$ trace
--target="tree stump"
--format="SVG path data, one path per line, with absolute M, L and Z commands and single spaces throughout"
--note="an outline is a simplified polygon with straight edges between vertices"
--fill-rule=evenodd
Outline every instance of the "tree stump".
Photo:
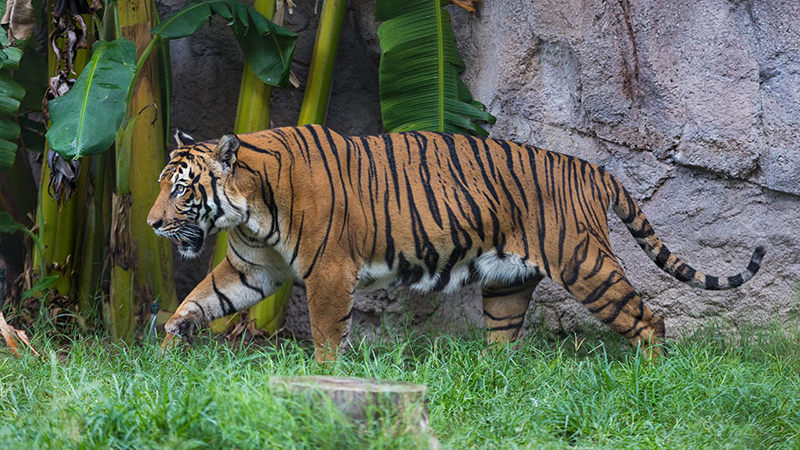
M 349 420 L 357 424 L 363 424 L 370 420 L 383 420 L 395 427 L 395 432 L 400 434 L 409 433 L 432 449 L 439 449 L 440 445 L 428 423 L 427 386 L 400 382 L 371 379 L 319 376 L 303 376 L 301 377 L 274 377 L 270 379 L 270 385 L 273 393 L 278 397 L 293 398 L 303 397 L 314 403 L 330 402 Z

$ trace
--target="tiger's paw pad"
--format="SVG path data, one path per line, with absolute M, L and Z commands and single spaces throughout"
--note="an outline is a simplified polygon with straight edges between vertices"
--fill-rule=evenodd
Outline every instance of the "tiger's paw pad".
M 193 311 L 189 309 L 184 309 L 181 311 L 177 312 L 165 323 L 165 330 L 168 335 L 173 335 L 184 339 L 189 343 L 191 343 L 193 337 L 199 330 L 203 322 L 203 318 L 199 311 Z

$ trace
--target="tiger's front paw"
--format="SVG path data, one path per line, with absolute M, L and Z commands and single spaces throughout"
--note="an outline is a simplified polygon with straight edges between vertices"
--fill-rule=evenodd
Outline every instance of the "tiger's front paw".
M 177 312 L 170 317 L 165 325 L 165 330 L 168 335 L 174 335 L 182 338 L 190 343 L 193 337 L 204 323 L 205 319 L 199 308 L 195 305 L 189 304 L 187 305 L 182 305 Z

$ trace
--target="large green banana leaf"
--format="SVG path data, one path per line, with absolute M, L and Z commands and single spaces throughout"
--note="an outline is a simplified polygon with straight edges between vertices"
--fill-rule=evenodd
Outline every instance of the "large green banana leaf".
M 176 14 L 166 19 L 152 30 L 153 34 L 165 39 L 175 39 L 188 36 L 198 31 L 214 13 L 227 19 L 253 72 L 265 83 L 269 85 L 284 87 L 288 86 L 290 66 L 297 39 L 297 35 L 273 23 L 251 7 L 234 0 L 213 0 L 202 2 L 191 2 Z
M 456 42 L 450 23 L 450 14 L 443 8 L 449 0 L 376 0 L 376 20 L 385 22 L 378 28 L 381 50 L 381 59 L 379 72 L 381 109 L 384 128 L 386 132 L 421 130 L 476 134 L 484 136 L 488 134 L 476 121 L 494 122 L 494 117 L 486 111 L 482 104 L 475 102 L 459 75 L 465 70 L 465 65 L 456 47 Z
M 46 135 L 50 148 L 67 160 L 106 151 L 114 141 L 125 113 L 127 93 L 135 72 L 136 64 L 136 49 L 134 43 L 124 38 L 120 38 L 111 42 L 99 41 L 93 46 L 91 58 L 68 93 L 49 102 L 49 108 L 52 124 Z
M 127 95 L 136 70 L 136 50 L 134 44 L 122 38 L 110 42 L 101 41 L 95 44 L 90 64 L 82 71 L 76 83 L 68 93 L 50 102 L 49 107 L 52 124 L 46 135 L 51 148 L 67 160 L 105 151 L 113 142 L 122 123 L 127 106 Z M 212 15 L 216 14 L 228 20 L 253 71 L 264 83 L 284 87 L 288 85 L 290 63 L 295 49 L 297 35 L 274 24 L 252 8 L 234 0 L 213 0 L 204 2 L 192 2 L 151 30 L 155 37 L 151 45 L 160 45 L 160 41 L 186 37 L 199 30 Z M 158 48 L 158 52 L 165 52 L 164 48 Z M 142 55 L 148 55 L 150 51 L 146 50 Z

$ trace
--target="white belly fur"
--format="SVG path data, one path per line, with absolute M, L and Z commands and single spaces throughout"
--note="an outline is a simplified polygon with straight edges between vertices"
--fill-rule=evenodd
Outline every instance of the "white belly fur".
M 501 285 L 512 284 L 536 275 L 540 271 L 535 265 L 528 261 L 524 261 L 519 255 L 506 253 L 500 258 L 494 249 L 474 258 L 475 252 L 462 259 L 452 268 L 449 281 L 442 291 L 445 293 L 452 292 L 463 286 L 470 276 L 469 262 L 473 260 L 478 273 L 479 282 L 484 285 Z M 399 283 L 399 277 L 397 271 L 398 263 L 390 270 L 387 264 L 382 263 L 366 263 L 362 268 L 359 274 L 359 288 L 377 288 L 389 286 Z M 438 267 L 436 272 L 432 276 L 426 268 L 424 274 L 420 280 L 407 287 L 422 292 L 431 292 L 441 276 L 442 267 Z M 409 260 L 411 264 L 425 268 L 423 261 Z M 444 263 L 440 259 L 440 266 Z

